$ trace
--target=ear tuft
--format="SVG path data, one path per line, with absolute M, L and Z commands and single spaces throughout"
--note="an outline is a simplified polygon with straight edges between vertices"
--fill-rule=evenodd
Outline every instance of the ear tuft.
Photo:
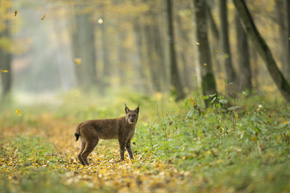
M 139 114 L 139 109 L 140 103 L 137 108 L 135 110 L 136 113 Z

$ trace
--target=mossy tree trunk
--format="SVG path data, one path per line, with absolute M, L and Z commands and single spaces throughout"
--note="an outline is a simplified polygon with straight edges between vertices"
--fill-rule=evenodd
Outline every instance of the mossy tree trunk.
M 199 45 L 197 46 L 198 54 L 198 60 L 200 68 L 201 79 L 202 93 L 204 95 L 211 95 L 216 93 L 216 84 L 215 79 L 212 68 L 212 64 L 209 44 L 208 39 L 207 17 L 207 11 L 206 2 L 203 0 L 193 0 L 193 10 L 195 18 L 196 41 L 197 41 Z M 205 102 L 206 106 L 208 106 L 210 101 L 206 100 Z

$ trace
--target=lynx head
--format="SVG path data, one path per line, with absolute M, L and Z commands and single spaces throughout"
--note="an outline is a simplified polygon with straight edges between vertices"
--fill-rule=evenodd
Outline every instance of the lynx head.
M 136 124 L 138 119 L 139 109 L 139 104 L 138 107 L 134 110 L 130 110 L 126 105 L 125 103 L 126 120 L 130 125 L 132 124 Z

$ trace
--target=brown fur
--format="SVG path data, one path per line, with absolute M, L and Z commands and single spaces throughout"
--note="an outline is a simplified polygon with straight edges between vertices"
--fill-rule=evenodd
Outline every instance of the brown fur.
M 130 159 L 134 159 L 133 154 L 131 148 L 131 140 L 135 132 L 135 128 L 138 118 L 139 110 L 139 106 L 134 110 L 130 110 L 126 105 L 125 108 L 126 116 L 118 118 L 112 119 L 108 119 L 88 120 L 79 124 L 76 129 L 75 135 L 76 137 L 76 142 L 80 136 L 81 142 L 81 148 L 78 157 L 79 161 L 84 165 L 89 165 L 87 158 L 88 156 L 93 150 L 97 145 L 100 139 L 118 139 L 120 148 L 120 160 L 123 161 L 124 157 L 125 147 L 129 155 Z

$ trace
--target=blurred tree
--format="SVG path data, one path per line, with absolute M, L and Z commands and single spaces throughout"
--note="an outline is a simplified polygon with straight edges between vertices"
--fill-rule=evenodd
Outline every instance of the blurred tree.
M 106 20 L 106 16 L 105 16 L 107 11 L 106 8 L 106 3 L 110 2 L 108 1 L 103 1 L 100 5 L 99 9 L 100 9 L 101 16 L 98 21 L 99 25 L 100 23 L 101 33 L 102 50 L 103 56 L 102 54 L 103 64 L 103 73 L 101 86 L 102 88 L 103 86 L 102 91 L 105 87 L 110 86 L 110 80 L 109 82 L 110 76 L 110 71 L 111 65 L 109 56 L 108 51 L 109 53 L 107 38 L 107 29 L 108 21 Z
M 210 53 L 210 49 L 208 40 L 207 21 L 207 11 L 206 2 L 203 0 L 192 0 L 193 2 L 193 10 L 195 18 L 196 37 L 199 59 L 200 72 L 201 76 L 202 92 L 203 95 L 209 95 L 217 93 L 216 88 L 215 78 L 213 73 L 211 60 Z M 206 106 L 210 105 L 209 104 L 208 100 L 205 101 Z
M 4 99 L 11 90 L 12 84 L 12 73 L 11 62 L 12 57 L 11 52 L 12 52 L 11 47 L 12 49 L 11 36 L 10 25 L 10 21 L 9 17 L 12 16 L 8 13 L 11 11 L 11 2 L 8 0 L 0 0 L 0 67 L 0 71 L 2 86 L 2 96 Z
M 247 90 L 251 91 L 252 89 L 252 82 L 251 84 L 252 76 L 250 63 L 249 54 L 249 48 L 248 44 L 247 35 L 244 30 L 240 22 L 238 15 L 236 13 L 235 18 L 236 29 L 237 39 L 237 49 L 239 72 L 240 84 L 239 86 L 241 91 Z
M 285 9 L 286 7 L 286 19 L 287 33 L 287 37 L 286 35 L 285 39 L 287 42 L 287 55 L 286 53 L 287 59 L 287 63 L 285 63 L 284 68 L 283 72 L 284 70 L 286 77 L 289 83 L 290 79 L 290 2 L 289 0 L 285 0 L 286 4 Z
M 219 12 L 221 25 L 220 30 L 221 52 L 222 50 L 223 57 L 222 57 L 226 73 L 228 83 L 233 82 L 234 84 L 232 85 L 236 87 L 236 75 L 232 62 L 232 58 L 230 49 L 228 27 L 228 23 L 227 4 L 227 0 L 219 0 Z M 233 89 L 229 89 L 232 90 L 233 92 Z
M 90 4 L 86 4 L 80 1 L 74 6 L 75 12 L 75 23 L 72 36 L 72 42 L 73 52 L 74 58 L 81 58 L 81 64 L 77 66 L 76 65 L 79 86 L 82 88 L 87 89 L 88 87 L 95 86 L 97 82 L 96 75 L 96 61 L 95 38 L 95 25 L 93 22 L 93 16 L 92 12 L 88 11 Z
M 172 0 L 166 0 L 166 4 L 167 8 L 166 7 L 167 17 L 167 32 L 169 44 L 170 70 L 170 82 L 171 86 L 173 86 L 177 93 L 176 101 L 184 98 L 185 96 L 185 94 L 182 87 L 177 66 L 177 62 L 175 48 L 174 34 L 173 17 L 173 9 Z
M 235 6 L 242 24 L 248 36 L 257 50 L 264 61 L 269 72 L 277 87 L 287 102 L 290 102 L 290 86 L 288 82 L 283 75 L 279 69 L 273 57 L 271 52 L 266 43 L 260 34 L 255 25 L 248 9 L 246 4 L 244 0 L 233 0 L 233 2 Z

